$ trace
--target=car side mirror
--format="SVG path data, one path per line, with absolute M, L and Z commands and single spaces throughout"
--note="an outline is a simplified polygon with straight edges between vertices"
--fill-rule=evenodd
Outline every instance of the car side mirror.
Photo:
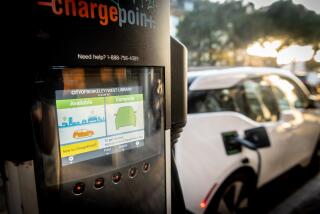
M 250 142 L 255 145 L 256 148 L 261 148 L 270 147 L 271 145 L 267 132 L 265 128 L 266 127 L 256 127 L 258 128 L 254 128 L 245 130 L 244 135 L 245 133 L 245 140 L 249 141 Z
M 290 122 L 294 120 L 295 118 L 293 114 L 290 110 L 286 110 L 288 111 L 282 111 L 281 114 L 280 119 L 284 122 Z

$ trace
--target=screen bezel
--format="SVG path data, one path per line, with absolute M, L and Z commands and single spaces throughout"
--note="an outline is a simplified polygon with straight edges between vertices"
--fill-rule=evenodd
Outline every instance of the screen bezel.
M 42 155 L 41 157 L 43 164 L 42 170 L 44 171 L 43 175 L 46 186 L 53 186 L 74 181 L 96 176 L 102 173 L 106 173 L 153 157 L 165 154 L 165 144 L 164 146 L 165 138 L 164 134 L 165 128 L 165 104 L 164 99 L 165 95 L 164 90 L 164 80 L 165 82 L 164 73 L 164 67 L 127 67 L 124 69 L 130 69 L 137 70 L 136 72 L 145 70 L 144 72 L 149 73 L 150 69 L 157 72 L 161 80 L 162 87 L 161 98 L 161 133 L 158 134 L 157 139 L 161 139 L 161 140 L 156 151 L 147 152 L 148 149 L 146 145 L 146 141 L 153 141 L 149 137 L 145 135 L 145 142 L 143 147 L 114 154 L 109 157 L 104 156 L 99 158 L 77 163 L 72 165 L 62 166 L 61 162 L 60 145 L 59 140 L 54 143 L 56 148 L 54 148 L 57 154 L 52 153 L 48 155 Z M 40 94 L 51 104 L 56 101 L 52 97 L 52 93 L 63 88 L 63 77 L 58 74 L 62 69 L 73 69 L 73 67 L 55 67 L 50 70 L 51 75 L 47 76 L 46 80 L 40 81 L 45 88 L 44 93 L 39 90 Z M 56 129 L 54 130 L 52 135 L 58 135 L 57 122 L 57 114 L 55 111 L 55 117 L 50 120 L 55 121 Z M 101 69 L 107 67 L 84 67 L 87 69 Z M 126 155 L 128 161 L 125 162 L 120 160 Z M 120 69 L 124 67 L 113 67 L 110 69 Z M 45 95 L 46 91 L 51 91 L 49 95 Z M 108 167 L 112 163 L 114 167 Z M 93 170 L 92 165 L 97 166 Z M 95 75 L 90 72 L 91 77 Z M 43 153 L 40 147 L 40 154 Z M 144 124 L 146 128 L 149 124 Z M 49 166 L 54 162 L 54 166 Z M 46 169 L 50 167 L 52 171 Z M 143 153 L 146 155 L 138 156 Z M 42 138 L 38 141 L 44 141 Z M 146 104 L 144 101 L 144 109 Z M 145 116 L 145 122 L 147 119 L 145 114 Z M 56 107 L 54 107 L 54 108 L 56 112 Z M 51 172 L 55 171 L 55 173 Z M 132 158 L 137 157 L 139 158 Z M 73 173 L 78 172 L 80 173 Z

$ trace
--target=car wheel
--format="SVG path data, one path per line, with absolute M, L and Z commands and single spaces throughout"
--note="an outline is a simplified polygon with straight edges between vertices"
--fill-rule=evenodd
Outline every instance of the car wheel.
M 226 180 L 224 184 L 220 187 L 208 207 L 205 213 L 231 214 L 235 214 L 250 213 L 252 197 L 254 190 L 251 180 L 249 177 L 243 174 L 238 174 L 232 176 Z

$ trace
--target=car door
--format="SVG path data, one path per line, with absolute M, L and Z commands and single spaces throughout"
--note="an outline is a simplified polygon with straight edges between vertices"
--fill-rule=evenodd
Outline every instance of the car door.
M 278 91 L 278 95 L 283 94 L 288 102 L 290 109 L 282 112 L 283 120 L 291 124 L 289 126 L 287 129 L 292 133 L 291 141 L 287 142 L 289 157 L 292 157 L 287 163 L 287 169 L 301 162 L 312 155 L 318 135 L 319 131 L 319 127 L 316 122 L 306 108 L 308 104 L 308 101 L 306 96 L 297 83 L 290 79 L 286 77 L 278 76 L 274 76 L 274 81 L 271 83 L 274 85 L 274 89 Z
M 249 117 L 253 120 L 259 123 L 258 126 L 264 126 L 266 129 L 271 143 L 271 147 L 265 148 L 260 149 L 262 160 L 261 175 L 259 183 L 264 183 L 272 179 L 278 175 L 283 172 L 286 150 L 285 142 L 289 140 L 291 136 L 291 134 L 282 129 L 282 125 L 279 121 L 279 109 L 274 95 L 271 86 L 269 82 L 262 78 L 254 78 L 256 79 L 247 80 L 243 82 L 242 86 L 244 90 L 245 98 L 245 104 L 249 106 L 241 110 Z

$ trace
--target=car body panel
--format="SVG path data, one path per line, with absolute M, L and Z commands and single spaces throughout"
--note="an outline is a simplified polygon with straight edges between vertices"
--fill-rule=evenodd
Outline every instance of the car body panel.
M 252 121 L 250 121 L 241 114 L 232 112 L 220 113 L 205 113 L 196 116 L 192 115 L 187 116 L 188 122 L 184 130 L 184 133 L 180 139 L 181 143 L 176 144 L 176 161 L 183 192 L 187 207 L 191 211 L 195 213 L 200 213 L 204 210 L 199 206 L 201 202 L 206 196 L 211 188 L 216 182 L 219 186 L 225 178 L 223 175 L 228 175 L 244 164 L 240 163 L 243 158 L 248 157 L 252 160 L 249 164 L 252 168 L 256 168 L 256 154 L 244 148 L 242 153 L 234 155 L 228 156 L 225 151 L 224 145 L 222 141 L 222 136 L 218 134 L 212 135 L 213 130 L 218 133 L 233 131 L 232 127 L 228 126 L 221 126 L 221 124 L 237 124 L 237 130 L 240 136 L 243 136 L 243 131 L 246 129 L 258 126 Z M 214 188 L 213 194 L 218 188 Z M 198 139 L 195 143 L 194 139 Z
M 210 193 L 209 200 L 213 197 L 216 191 L 228 177 L 233 172 L 244 166 L 251 167 L 256 173 L 257 169 L 257 154 L 253 151 L 243 148 L 241 153 L 228 156 L 225 149 L 221 133 L 233 131 L 237 131 L 240 137 L 244 137 L 244 131 L 247 129 L 264 126 L 268 134 L 270 140 L 271 146 L 267 148 L 263 148 L 259 149 L 262 159 L 260 176 L 258 180 L 257 187 L 261 186 L 298 164 L 302 164 L 309 161 L 316 145 L 320 130 L 320 110 L 308 109 L 297 109 L 293 107 L 288 110 L 281 112 L 282 116 L 277 121 L 271 122 L 257 122 L 240 113 L 228 111 L 188 114 L 188 121 L 180 140 L 182 142 L 175 146 L 175 155 L 183 193 L 187 209 L 194 213 L 203 213 L 206 209 L 199 206 L 202 200 L 208 197 L 208 193 Z M 265 75 L 274 74 L 291 79 L 308 97 L 308 91 L 304 85 L 292 74 L 288 71 L 271 68 L 237 68 L 214 71 L 193 72 L 188 76 L 199 76 L 190 83 L 189 91 L 228 88 L 247 78 L 258 77 Z M 248 157 L 249 163 L 243 164 L 242 160 Z M 213 185 L 215 188 L 211 191 Z

